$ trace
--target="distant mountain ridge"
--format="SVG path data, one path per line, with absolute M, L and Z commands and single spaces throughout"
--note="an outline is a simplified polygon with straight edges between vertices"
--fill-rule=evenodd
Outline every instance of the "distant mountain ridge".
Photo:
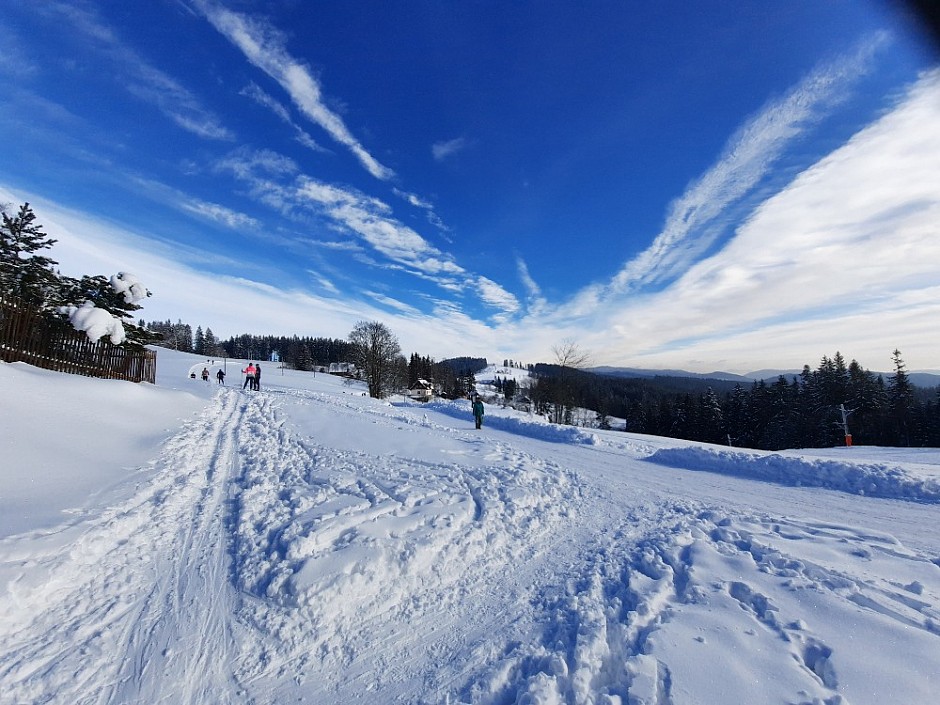
M 652 370 L 636 368 L 600 366 L 584 370 L 602 375 L 615 377 L 638 378 L 671 377 L 689 378 L 706 380 L 711 379 L 749 384 L 757 378 L 718 371 L 710 373 L 695 373 L 682 370 L 664 369 Z
M 784 370 L 764 369 L 755 371 L 742 375 L 718 371 L 707 373 L 697 373 L 681 370 L 666 369 L 654 370 L 635 368 L 603 366 L 588 369 L 588 371 L 607 376 L 633 378 L 674 377 L 681 377 L 706 380 L 711 379 L 749 384 L 761 379 L 774 381 L 781 375 L 789 379 L 794 376 L 798 376 L 802 370 Z M 918 387 L 929 388 L 940 386 L 940 372 L 925 371 L 921 372 L 909 372 L 908 376 L 912 384 Z M 892 373 L 873 371 L 873 374 L 882 376 L 887 380 Z

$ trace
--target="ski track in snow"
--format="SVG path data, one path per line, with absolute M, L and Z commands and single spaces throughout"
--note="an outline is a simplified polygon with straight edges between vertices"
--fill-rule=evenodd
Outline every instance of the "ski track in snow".
M 228 480 L 236 462 L 236 429 L 249 408 L 238 395 L 223 396 L 165 446 L 154 479 L 129 502 L 84 525 L 68 527 L 63 536 L 47 536 L 48 552 L 12 585 L 3 620 L 20 620 L 15 629 L 7 630 L 0 645 L 0 677 L 7 686 L 4 697 L 18 703 L 63 702 L 86 703 L 167 702 L 230 702 L 231 676 L 226 670 L 237 641 L 229 608 L 227 501 Z
M 41 535 L 12 537 L 1 542 L 8 597 L 0 603 L 0 679 L 3 703 L 225 703 L 394 701 L 414 703 L 652 705 L 723 701 L 723 679 L 735 680 L 750 702 L 847 705 L 859 698 L 868 665 L 854 659 L 852 638 L 878 639 L 903 625 L 911 654 L 891 662 L 900 670 L 936 669 L 940 634 L 940 558 L 908 549 L 889 534 L 830 523 L 722 509 L 650 486 L 626 506 L 624 495 L 595 484 L 563 455 L 544 449 L 566 441 L 538 426 L 525 438 L 525 423 L 496 424 L 491 435 L 456 428 L 434 410 L 364 403 L 357 398 L 298 390 L 267 390 L 259 395 L 226 389 L 162 448 L 152 478 L 132 499 L 90 520 Z M 356 435 L 375 427 L 398 430 L 410 440 L 434 439 L 446 452 L 378 455 L 320 440 L 311 420 L 327 417 Z M 610 461 L 647 458 L 654 448 L 622 442 L 616 449 L 581 432 L 566 442 Z M 850 633 L 806 617 L 808 603 L 839 615 Z M 778 673 L 773 689 L 748 681 L 748 671 Z M 919 703 L 915 679 L 912 685 L 891 690 L 901 701 Z M 700 453 L 692 450 L 659 458 L 692 466 Z M 748 463 L 745 453 L 720 462 Z

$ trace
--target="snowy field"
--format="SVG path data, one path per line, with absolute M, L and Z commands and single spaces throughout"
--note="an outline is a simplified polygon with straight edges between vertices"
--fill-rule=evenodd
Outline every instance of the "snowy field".
M 160 349 L 156 386 L 86 379 L 1 362 L 3 451 L 0 462 L 0 700 L 5 704 L 207 703 L 413 703 L 655 705 L 934 705 L 940 692 L 940 450 L 854 447 L 768 454 L 629 434 L 545 425 L 540 419 L 488 405 L 483 429 L 475 432 L 467 401 L 419 405 L 396 398 L 377 402 L 335 377 L 264 368 L 260 393 L 242 391 L 238 371 L 245 361 L 228 361 L 228 386 L 187 378 L 205 360 Z

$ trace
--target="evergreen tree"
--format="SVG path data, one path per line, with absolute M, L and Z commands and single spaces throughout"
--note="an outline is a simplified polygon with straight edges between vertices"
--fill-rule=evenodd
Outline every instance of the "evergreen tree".
M 219 355 L 218 342 L 211 328 L 207 327 L 204 336 L 203 344 L 204 346 L 204 354 L 208 356 L 214 357 Z
M 638 400 L 633 400 L 625 413 L 625 426 L 624 430 L 635 433 L 649 433 L 647 425 L 647 411 L 643 403 Z
M 725 423 L 725 441 L 730 445 L 736 445 L 746 446 L 750 444 L 751 440 L 749 431 L 750 427 L 749 398 L 747 392 L 740 384 L 736 384 L 732 392 L 728 395 L 723 414 L 723 419 Z
M 45 234 L 36 222 L 36 217 L 28 202 L 23 204 L 15 215 L 10 215 L 4 210 L 0 213 L 2 220 L 0 227 L 0 294 L 12 296 L 32 305 L 59 305 L 63 303 L 59 294 L 59 280 L 52 268 L 57 262 L 47 256 L 38 253 L 51 247 L 56 241 Z
M 900 351 L 896 349 L 892 355 L 894 366 L 894 372 L 889 378 L 888 391 L 889 417 L 895 440 L 894 445 L 910 446 L 912 441 L 914 401 L 914 392 L 903 363 Z
M 201 326 L 197 326 L 193 341 L 193 352 L 199 355 L 206 355 L 205 337 L 203 332 Z
M 725 442 L 725 436 L 723 420 L 723 413 L 720 401 L 712 388 L 708 387 L 705 392 L 701 395 L 699 412 L 701 440 L 707 442 L 720 444 Z
M 849 420 L 850 432 L 857 442 L 865 444 L 876 444 L 881 442 L 879 430 L 882 413 L 886 402 L 883 385 L 875 375 L 862 367 L 853 359 L 848 368 L 849 380 L 846 407 L 850 416 Z

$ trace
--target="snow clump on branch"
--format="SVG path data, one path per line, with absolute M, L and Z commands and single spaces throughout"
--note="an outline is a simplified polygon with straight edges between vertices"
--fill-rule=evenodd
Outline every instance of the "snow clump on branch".
M 63 312 L 67 314 L 72 325 L 77 331 L 84 331 L 93 343 L 108 334 L 112 344 L 119 345 L 126 340 L 124 328 L 121 320 L 105 310 L 97 307 L 90 301 L 86 301 L 81 307 L 72 306 L 63 308 Z
M 126 303 L 135 303 L 146 298 L 150 294 L 145 286 L 139 281 L 135 275 L 124 272 L 120 272 L 110 277 L 110 283 L 113 290 L 117 293 L 123 293 Z
M 92 301 L 87 301 L 80 307 L 71 306 L 63 307 L 59 310 L 67 315 L 72 325 L 76 330 L 85 332 L 90 340 L 94 342 L 107 335 L 113 345 L 120 345 L 126 341 L 126 333 L 121 319 L 104 309 L 96 307 Z M 110 277 L 110 284 L 114 292 L 123 295 L 126 303 L 133 304 L 149 296 L 148 290 L 132 273 L 120 272 Z

